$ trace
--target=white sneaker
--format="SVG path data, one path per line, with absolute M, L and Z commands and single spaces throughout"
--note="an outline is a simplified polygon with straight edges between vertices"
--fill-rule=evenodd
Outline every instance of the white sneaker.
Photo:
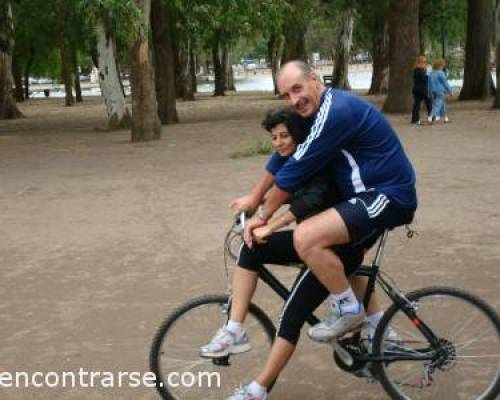
M 251 348 L 246 332 L 238 338 L 224 327 L 219 329 L 215 336 L 211 339 L 210 343 L 200 348 L 200 356 L 207 358 L 215 358 L 224 357 L 230 354 L 237 354 L 249 351 Z
M 340 337 L 353 330 L 360 329 L 364 325 L 366 317 L 363 305 L 359 302 L 358 307 L 357 313 L 343 312 L 338 303 L 333 303 L 324 320 L 311 327 L 308 332 L 309 337 L 313 340 L 319 342 L 327 342 Z
M 433 120 L 432 116 L 428 116 L 427 121 L 432 124 Z
M 441 117 L 440 116 L 436 116 L 435 119 L 435 121 L 440 121 Z
M 239 388 L 235 390 L 233 394 L 225 400 L 266 400 L 267 398 L 267 394 L 266 392 L 263 396 L 257 397 L 252 394 L 248 391 L 248 386 L 244 386 Z

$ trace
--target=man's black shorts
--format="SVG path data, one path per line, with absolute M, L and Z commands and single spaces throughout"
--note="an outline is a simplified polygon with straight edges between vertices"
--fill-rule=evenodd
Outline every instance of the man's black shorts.
M 339 213 L 347 227 L 350 237 L 352 246 L 356 246 L 363 245 L 368 248 L 373 244 L 377 237 L 386 229 L 391 229 L 395 227 L 410 223 L 413 219 L 415 209 L 407 209 L 396 206 L 392 201 L 383 194 L 374 190 L 372 191 L 362 192 L 347 201 L 336 204 L 334 207 Z

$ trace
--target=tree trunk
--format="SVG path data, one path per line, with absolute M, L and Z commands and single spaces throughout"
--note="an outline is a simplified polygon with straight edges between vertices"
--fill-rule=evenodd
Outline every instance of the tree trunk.
M 224 46 L 223 55 L 223 61 L 225 65 L 225 90 L 233 91 L 237 91 L 236 90 L 234 83 L 234 77 L 232 65 L 231 54 L 230 50 L 225 47 Z
M 174 64 L 175 86 L 176 94 L 176 98 L 184 99 L 186 96 L 186 89 L 185 74 L 183 71 L 185 65 L 184 47 L 180 41 L 174 41 L 172 44 L 174 52 L 175 57 Z
M 118 79 L 121 90 L 124 97 L 126 98 L 126 94 L 123 82 L 121 71 L 120 64 L 118 60 L 116 49 L 116 42 L 114 46 L 115 61 Z
M 154 64 L 156 92 L 158 104 L 158 113 L 161 123 L 165 125 L 179 122 L 176 106 L 175 75 L 175 64 L 174 55 L 172 47 L 171 34 L 168 24 L 167 11 L 161 0 L 152 0 L 151 24 L 153 43 Z
M 463 85 L 459 98 L 460 100 L 483 99 L 489 96 L 490 92 L 490 68 L 489 63 L 491 34 L 491 16 L 493 12 L 491 0 L 468 0 L 467 33 L 465 55 L 465 63 Z
M 0 119 L 13 119 L 23 117 L 23 115 L 18 109 L 14 98 L 12 94 L 13 79 L 12 76 L 12 60 L 11 55 L 14 44 L 12 34 L 13 30 L 12 13 L 10 3 L 9 1 L 4 1 L 0 6 L 0 20 L 8 22 L 4 26 L 0 26 L 0 34 L 5 40 L 0 43 Z
M 35 54 L 35 48 L 31 46 L 29 53 L 24 72 L 24 91 L 25 91 L 24 95 L 25 99 L 29 99 L 29 77 L 33 63 Z
M 176 88 L 176 97 L 181 98 L 186 101 L 194 101 L 194 94 L 192 90 L 192 86 L 190 68 L 190 39 L 185 42 L 177 44 L 177 53 L 175 70 L 176 78 L 175 82 Z
M 118 57 L 117 50 L 116 42 L 113 35 L 112 45 L 114 61 L 116 68 L 119 84 L 124 98 L 126 98 L 126 94 L 123 82 L 120 65 Z
M 373 40 L 371 54 L 373 63 L 372 66 L 372 78 L 370 87 L 368 94 L 372 95 L 386 93 L 388 89 L 389 65 L 389 41 L 387 29 L 387 25 L 382 26 L 383 31 L 381 36 L 381 40 Z
M 425 37 L 424 30 L 426 14 L 426 1 L 428 0 L 420 0 L 419 7 L 419 54 L 421 55 L 425 55 Z
M 68 47 L 65 41 L 64 34 L 61 30 L 59 33 L 59 46 L 61 62 L 61 78 L 64 84 L 65 90 L 65 106 L 72 106 L 74 103 L 74 99 L 72 91 L 72 85 L 71 76 L 72 64 L 70 61 L 68 51 Z
M 418 28 L 419 0 L 392 0 L 390 5 L 389 32 L 390 47 L 389 52 L 389 82 L 388 95 L 383 108 L 386 113 L 407 113 L 411 112 L 413 103 L 412 91 L 414 62 L 419 52 L 419 35 Z
M 131 81 L 132 91 L 132 134 L 131 138 L 132 142 L 141 142 L 161 138 L 161 124 L 158 115 L 158 109 L 157 105 L 153 66 L 151 60 L 150 47 L 148 35 L 150 24 L 150 20 L 151 0 L 134 0 L 137 6 L 142 9 L 144 18 L 141 30 L 134 42 L 131 51 L 131 63 L 132 77 Z
M 267 44 L 268 54 L 268 58 L 270 61 L 274 89 L 274 93 L 277 94 L 279 93 L 277 86 L 277 82 L 276 79 L 278 71 L 280 65 L 280 61 L 282 49 L 282 41 L 280 35 L 272 34 Z
M 72 54 L 72 60 L 74 75 L 75 92 L 76 96 L 76 102 L 83 102 L 81 87 L 80 78 L 80 74 L 78 62 L 78 57 L 76 49 L 73 49 Z
M 197 58 L 194 53 L 193 46 L 191 46 L 190 51 L 190 65 L 189 63 L 190 69 L 190 73 L 191 87 L 191 91 L 193 94 L 197 93 L 197 79 L 196 75 L 197 67 Z
M 23 88 L 22 79 L 21 67 L 18 62 L 18 55 L 16 55 L 16 51 L 14 49 L 14 53 L 12 59 L 12 71 L 14 82 L 15 87 L 14 92 L 14 97 L 17 102 L 24 102 L 24 92 Z
M 351 89 L 348 78 L 350 54 L 352 43 L 352 37 L 354 22 L 354 9 L 347 9 L 340 14 L 340 29 L 337 36 L 335 53 L 332 85 L 337 88 L 347 90 Z
M 187 40 L 187 47 L 184 51 L 183 66 L 182 70 L 184 85 L 185 83 L 184 98 L 185 101 L 193 101 L 195 100 L 194 96 L 192 79 L 191 68 L 191 50 L 192 44 L 191 40 Z
M 209 58 L 211 57 L 205 57 L 205 59 L 202 65 L 205 70 L 204 74 L 208 76 L 209 74 L 210 76 L 210 62 Z
M 114 50 L 115 44 L 112 32 L 106 32 L 103 22 L 99 22 L 96 27 L 97 43 L 97 50 L 99 77 L 99 82 L 102 95 L 104 99 L 108 121 L 108 129 L 121 129 L 130 127 L 131 123 L 131 119 L 118 78 L 118 71 L 116 65 L 115 54 Z
M 214 67 L 214 96 L 225 96 L 224 88 L 225 78 L 225 65 L 222 60 L 219 41 L 213 45 L 212 51 L 212 55 Z
M 302 14 L 305 11 L 301 9 L 301 0 L 287 0 L 287 2 L 290 6 L 290 12 L 285 21 L 283 27 L 284 37 L 284 43 L 281 64 L 284 64 L 292 60 L 300 60 L 307 62 L 307 56 L 305 39 L 307 30 L 307 26 Z
M 294 22 L 293 18 L 286 21 L 285 32 L 285 37 L 282 56 L 281 63 L 282 65 L 290 61 L 295 60 L 301 60 L 307 63 L 307 56 L 305 44 L 306 28 L 303 24 L 298 23 Z
M 496 108 L 500 108 L 500 0 L 497 0 L 496 5 L 495 19 L 496 33 L 496 93 L 494 102 L 493 107 Z

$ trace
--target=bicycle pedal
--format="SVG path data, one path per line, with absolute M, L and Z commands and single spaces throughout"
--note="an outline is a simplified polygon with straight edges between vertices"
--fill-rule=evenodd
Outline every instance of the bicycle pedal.
M 335 351 L 339 357 L 346 366 L 351 367 L 354 363 L 354 359 L 347 349 L 344 348 L 340 342 L 336 341 L 335 340 L 334 347 Z

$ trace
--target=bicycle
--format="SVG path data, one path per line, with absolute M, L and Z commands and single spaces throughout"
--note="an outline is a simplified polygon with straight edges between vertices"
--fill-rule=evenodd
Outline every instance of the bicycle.
M 500 318 L 494 309 L 478 297 L 461 289 L 437 286 L 420 289 L 404 294 L 389 275 L 381 270 L 381 261 L 388 234 L 386 230 L 379 240 L 375 255 L 371 265 L 361 265 L 356 274 L 369 278 L 363 301 L 366 308 L 377 284 L 392 302 L 377 327 L 371 353 L 359 330 L 332 343 L 334 361 L 344 371 L 379 382 L 391 399 L 470 399 L 493 400 L 500 394 Z M 230 293 L 202 296 L 188 301 L 172 312 L 163 322 L 155 335 L 150 352 L 150 369 L 156 376 L 156 387 L 163 399 L 220 399 L 227 395 L 243 381 L 256 375 L 269 352 L 275 333 L 274 325 L 265 312 L 255 304 L 251 304 L 245 326 L 252 344 L 251 352 L 214 359 L 200 358 L 198 351 L 216 330 L 227 322 L 231 301 Z M 173 373 L 176 377 L 188 371 L 196 378 L 196 373 L 217 373 L 220 378 L 217 390 L 194 384 L 174 387 L 170 381 Z M 237 256 L 245 217 L 242 213 L 225 237 L 224 257 L 228 281 L 227 259 Z M 276 294 L 286 301 L 291 292 L 264 266 L 258 275 Z M 306 322 L 313 325 L 320 320 L 311 314 Z

